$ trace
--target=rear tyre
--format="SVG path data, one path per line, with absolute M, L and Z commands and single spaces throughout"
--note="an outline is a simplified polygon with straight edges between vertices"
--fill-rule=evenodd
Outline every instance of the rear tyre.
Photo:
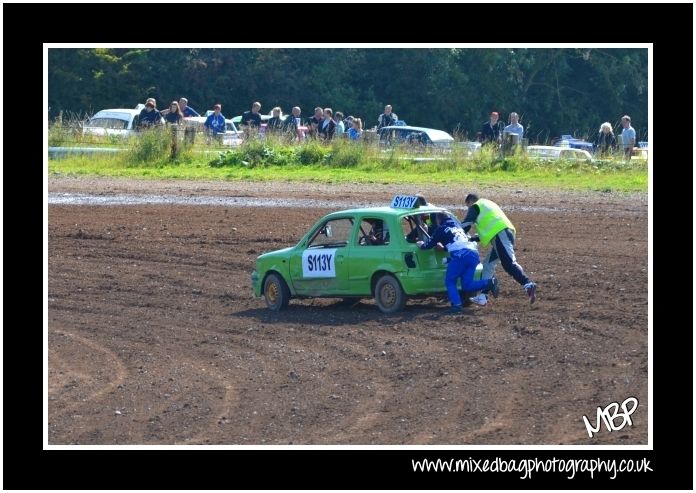
M 275 273 L 267 275 L 264 285 L 263 292 L 267 306 L 270 310 L 279 311 L 287 308 L 291 296 L 288 286 L 282 277 Z
M 384 313 L 392 313 L 397 312 L 403 309 L 406 303 L 406 296 L 397 279 L 390 275 L 384 275 L 377 280 L 374 295 L 376 303 L 380 310 Z

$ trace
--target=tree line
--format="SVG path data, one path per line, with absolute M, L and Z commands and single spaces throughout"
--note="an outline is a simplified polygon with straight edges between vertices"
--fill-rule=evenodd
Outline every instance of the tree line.
M 374 126 L 385 105 L 392 104 L 396 113 L 409 124 L 460 133 L 473 138 L 491 111 L 498 111 L 504 119 L 513 111 L 520 114 L 526 137 L 533 141 L 544 141 L 562 134 L 572 134 L 577 137 L 594 136 L 603 121 L 616 125 L 624 113 L 630 115 L 640 140 L 646 140 L 648 109 L 648 49 L 626 48 L 335 48 L 328 49 L 288 48 L 103 48 L 91 49 L 49 48 L 48 53 L 48 83 L 49 117 L 54 118 L 62 111 L 88 115 L 105 108 L 132 107 L 150 97 L 157 98 L 159 108 L 166 108 L 171 100 L 187 97 L 191 106 L 202 113 L 216 103 L 223 104 L 223 114 L 230 118 L 250 109 L 252 102 L 261 101 L 263 114 L 280 105 L 286 114 L 295 105 L 301 106 L 303 118 L 311 117 L 315 106 L 329 107 L 363 119 L 367 128 Z

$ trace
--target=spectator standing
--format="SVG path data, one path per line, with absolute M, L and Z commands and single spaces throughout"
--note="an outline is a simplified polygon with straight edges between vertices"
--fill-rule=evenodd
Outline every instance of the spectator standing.
M 621 121 L 623 128 L 621 135 L 622 144 L 624 152 L 624 156 L 626 160 L 630 160 L 636 141 L 636 133 L 634 129 L 631 125 L 631 119 L 629 115 L 624 115 L 621 119 Z
M 280 116 L 282 112 L 281 107 L 274 107 L 272 110 L 272 117 L 268 120 L 266 130 L 267 134 L 278 134 L 282 130 L 284 126 L 284 122 Z
M 494 111 L 490 113 L 489 121 L 483 124 L 480 134 L 481 134 L 481 141 L 483 144 L 492 142 L 496 144 L 500 142 L 501 136 L 501 131 L 502 123 L 499 119 L 499 113 Z
M 362 132 L 362 122 L 360 118 L 354 118 L 351 123 L 351 127 L 348 132 L 349 140 L 357 140 L 361 138 Z
M 200 114 L 194 109 L 188 105 L 188 98 L 183 97 L 178 100 L 178 105 L 184 117 L 200 117 Z
M 168 110 L 164 118 L 166 123 L 171 124 L 184 124 L 184 116 L 181 110 L 177 101 L 172 101 Z
M 291 111 L 291 114 L 287 116 L 284 123 L 286 132 L 292 132 L 294 137 L 295 135 L 299 141 L 303 141 L 304 135 L 300 135 L 302 131 L 298 128 L 302 125 L 301 112 L 301 108 L 298 106 L 294 106 Z
M 617 147 L 616 137 L 613 132 L 612 125 L 608 122 L 604 122 L 600 127 L 595 144 L 598 152 L 601 157 L 606 157 L 615 151 Z
M 153 98 L 148 98 L 146 102 L 145 107 L 139 114 L 139 124 L 140 128 L 147 128 L 158 125 L 161 125 L 162 121 L 162 117 L 160 113 L 156 108 L 156 100 Z
M 325 108 L 323 112 L 324 119 L 319 123 L 318 130 L 319 136 L 322 140 L 329 141 L 333 138 L 336 128 L 336 124 L 333 119 L 333 112 L 331 108 Z
M 245 133 L 251 127 L 256 127 L 257 131 L 259 129 L 262 122 L 261 116 L 259 112 L 261 108 L 261 103 L 257 102 L 254 102 L 250 111 L 244 112 L 242 116 L 240 126 L 247 127 Z
M 519 122 L 519 116 L 515 111 L 510 114 L 510 121 L 511 123 L 504 128 L 504 133 L 514 134 L 518 135 L 520 140 L 523 138 L 524 128 Z
M 342 112 L 338 111 L 335 114 L 334 122 L 335 120 L 336 126 L 335 135 L 339 137 L 344 137 L 346 132 L 345 125 L 343 121 L 344 116 Z
M 377 130 L 381 129 L 382 127 L 391 126 L 395 125 L 397 120 L 398 120 L 398 116 L 392 111 L 392 105 L 386 105 L 384 109 L 384 113 L 378 117 L 378 123 Z
M 350 115 L 344 119 L 344 123 L 345 127 L 347 133 L 349 129 L 352 128 L 352 123 L 355 118 L 354 116 Z
M 224 135 L 226 127 L 225 117 L 221 112 L 221 104 L 215 104 L 213 107 L 213 113 L 208 116 L 205 121 L 204 125 L 210 135 L 214 136 L 220 140 L 223 134 Z
M 320 107 L 316 107 L 314 111 L 314 115 L 308 121 L 308 133 L 310 138 L 317 138 L 318 134 L 318 129 L 319 125 L 323 120 L 323 109 Z

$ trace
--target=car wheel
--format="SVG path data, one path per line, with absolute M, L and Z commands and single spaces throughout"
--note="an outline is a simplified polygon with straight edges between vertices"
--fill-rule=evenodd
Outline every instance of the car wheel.
M 287 308 L 290 298 L 290 292 L 286 283 L 282 277 L 275 273 L 273 273 L 268 275 L 264 283 L 263 291 L 266 303 L 268 308 L 274 311 L 278 311 Z
M 376 303 L 380 310 L 384 313 L 393 313 L 403 309 L 406 302 L 406 296 L 399 282 L 392 275 L 384 275 L 376 282 L 374 295 Z

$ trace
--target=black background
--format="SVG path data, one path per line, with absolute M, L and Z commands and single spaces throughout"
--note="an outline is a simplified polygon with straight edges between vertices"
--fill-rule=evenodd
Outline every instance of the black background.
M 689 251 L 692 187 L 693 126 L 691 113 L 693 5 L 609 4 L 322 4 L 100 4 L 3 4 L 4 108 L 4 241 L 7 279 L 4 292 L 15 303 L 4 303 L 4 353 L 3 458 L 4 488 L 11 489 L 579 489 L 692 489 L 692 437 L 692 323 L 672 321 L 692 306 L 688 279 L 692 269 Z M 42 43 L 247 42 L 323 42 L 333 32 L 330 42 L 400 43 L 653 43 L 654 108 L 651 145 L 657 136 L 651 205 L 655 225 L 653 329 L 654 381 L 654 451 L 550 450 L 259 450 L 42 450 L 42 333 L 38 305 L 46 301 L 38 294 L 42 272 L 36 257 L 27 254 L 32 245 L 38 258 L 40 240 L 28 241 L 28 219 L 38 217 L 47 197 L 39 193 L 43 158 L 38 139 L 42 114 Z M 654 473 L 625 473 L 610 481 L 608 474 L 577 474 L 574 480 L 565 479 L 566 474 L 535 473 L 531 479 L 519 480 L 520 473 L 413 473 L 411 459 L 492 458 L 649 459 Z M 676 217 L 678 224 L 670 227 L 669 217 Z M 17 272 L 12 264 L 29 266 Z M 661 30 L 659 18 L 669 19 Z

